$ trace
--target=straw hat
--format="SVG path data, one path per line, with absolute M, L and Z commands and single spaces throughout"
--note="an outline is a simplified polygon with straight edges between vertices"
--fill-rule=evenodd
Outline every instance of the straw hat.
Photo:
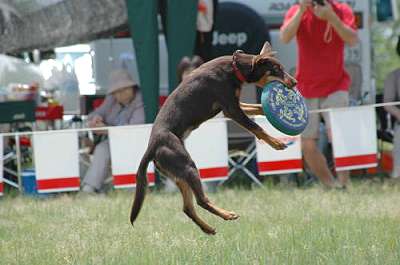
M 130 87 L 137 85 L 137 82 L 134 81 L 128 71 L 124 69 L 117 69 L 112 72 L 109 79 L 109 88 L 107 92 L 109 94 L 113 93 L 114 92 L 123 88 Z

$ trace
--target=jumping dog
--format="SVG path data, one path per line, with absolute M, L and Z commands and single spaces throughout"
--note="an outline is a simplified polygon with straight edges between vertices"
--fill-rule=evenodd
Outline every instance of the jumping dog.
M 279 140 L 268 135 L 263 129 L 250 119 L 247 115 L 254 115 L 263 114 L 261 104 L 247 104 L 239 101 L 242 85 L 246 83 L 255 83 L 257 87 L 262 87 L 267 83 L 273 80 L 284 82 L 287 86 L 292 87 L 296 84 L 296 80 L 284 71 L 283 67 L 275 57 L 270 45 L 267 41 L 258 55 L 246 54 L 238 49 L 232 56 L 223 56 L 201 65 L 184 78 L 177 88 L 167 99 L 157 116 L 153 125 L 147 149 L 138 168 L 136 193 L 131 212 L 130 220 L 132 224 L 136 220 L 144 200 L 147 184 L 146 172 L 149 162 L 153 161 L 157 169 L 164 175 L 170 178 L 175 182 L 183 197 L 183 211 L 190 218 L 207 234 L 215 234 L 216 230 L 200 218 L 196 213 L 193 202 L 193 192 L 198 205 L 225 220 L 234 220 L 240 216 L 236 213 L 222 209 L 213 204 L 204 193 L 197 168 L 184 146 L 184 139 L 201 124 L 221 112 L 228 117 L 274 148 L 280 150 L 286 148 L 285 144 Z

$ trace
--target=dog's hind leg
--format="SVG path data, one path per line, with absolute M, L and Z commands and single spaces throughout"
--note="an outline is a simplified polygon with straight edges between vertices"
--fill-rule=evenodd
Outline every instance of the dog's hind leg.
M 175 135 L 171 133 L 171 134 L 159 136 L 160 141 L 162 141 L 162 146 L 159 146 L 154 159 L 157 166 L 171 178 L 175 180 L 184 181 L 192 190 L 196 198 L 197 203 L 202 207 L 226 220 L 238 219 L 238 215 L 215 206 L 211 203 L 204 193 L 201 184 L 199 173 L 193 161 L 184 146 L 182 141 Z M 201 226 L 200 223 L 195 223 L 197 224 Z
M 205 194 L 202 188 L 200 178 L 197 170 L 195 166 L 193 166 L 185 172 L 185 179 L 190 187 L 191 187 L 196 198 L 197 204 L 203 208 L 216 215 L 219 216 L 225 220 L 234 220 L 240 217 L 239 215 L 231 211 L 226 210 L 218 207 L 211 202 Z
M 185 181 L 179 178 L 177 178 L 160 166 L 162 165 L 155 160 L 155 164 L 157 168 L 164 176 L 174 180 L 182 195 L 183 201 L 183 212 L 196 224 L 201 228 L 203 232 L 214 235 L 217 231 L 209 225 L 198 216 L 195 210 L 193 203 L 193 193 L 191 189 Z
M 201 219 L 197 214 L 194 207 L 193 202 L 193 194 L 191 189 L 185 181 L 177 178 L 175 182 L 178 187 L 182 195 L 183 199 L 183 209 L 184 213 L 196 223 L 205 233 L 214 235 L 216 233 L 215 229 L 210 226 Z

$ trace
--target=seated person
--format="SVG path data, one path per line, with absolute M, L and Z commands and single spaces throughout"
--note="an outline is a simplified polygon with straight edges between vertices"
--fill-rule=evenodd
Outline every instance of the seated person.
M 141 124 L 145 122 L 144 105 L 138 84 L 134 81 L 126 70 L 122 69 L 118 69 L 111 73 L 107 95 L 102 105 L 91 113 L 88 118 L 88 124 L 91 128 L 111 126 L 129 125 L 136 124 Z M 102 139 L 95 147 L 93 154 L 92 161 L 83 179 L 83 186 L 82 191 L 87 192 L 96 192 L 101 191 L 104 183 L 109 174 L 111 161 L 109 142 L 107 136 L 107 131 L 94 131 L 95 134 L 100 135 Z
M 392 154 L 394 163 L 393 164 L 392 178 L 400 178 L 400 109 L 398 105 L 396 106 L 384 106 L 385 110 L 393 116 L 396 120 L 394 128 L 393 147 Z M 384 85 L 384 103 L 399 101 L 400 99 L 400 66 L 388 74 L 385 80 Z M 396 51 L 400 58 L 400 35 L 397 42 Z

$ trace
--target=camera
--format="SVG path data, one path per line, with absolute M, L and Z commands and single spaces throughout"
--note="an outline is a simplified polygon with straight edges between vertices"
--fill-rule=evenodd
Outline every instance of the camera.
M 323 6 L 325 5 L 323 0 L 313 0 L 313 3 L 316 4 Z

